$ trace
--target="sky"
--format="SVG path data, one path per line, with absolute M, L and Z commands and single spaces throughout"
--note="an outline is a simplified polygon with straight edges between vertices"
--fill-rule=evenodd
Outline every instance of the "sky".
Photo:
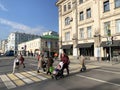
M 5 39 L 7 39 L 8 35 L 12 32 L 17 32 L 15 31 L 27 33 L 40 35 L 44 32 L 49 31 L 54 31 L 58 32 L 58 9 L 56 5 L 54 4 L 58 1 L 56 0 L 0 0 L 0 40 Z

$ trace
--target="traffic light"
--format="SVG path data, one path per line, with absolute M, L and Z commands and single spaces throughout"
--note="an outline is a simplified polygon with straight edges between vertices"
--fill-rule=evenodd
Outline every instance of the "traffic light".
M 111 36 L 111 30 L 108 29 L 107 31 L 107 35 L 110 36 Z

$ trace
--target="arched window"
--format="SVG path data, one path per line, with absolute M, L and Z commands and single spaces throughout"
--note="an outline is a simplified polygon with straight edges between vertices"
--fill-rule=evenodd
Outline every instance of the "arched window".
M 71 18 L 67 17 L 65 19 L 65 25 L 69 25 L 70 23 L 70 19 Z

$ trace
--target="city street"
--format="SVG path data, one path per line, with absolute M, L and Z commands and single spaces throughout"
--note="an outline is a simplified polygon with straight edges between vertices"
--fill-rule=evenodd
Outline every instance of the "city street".
M 41 69 L 41 73 L 37 74 L 36 70 L 37 66 L 37 60 L 36 60 L 33 58 L 26 58 L 25 60 L 26 68 L 22 68 L 21 66 L 20 70 L 15 72 L 15 74 L 11 74 L 12 71 L 13 57 L 9 57 L 11 58 L 0 58 L 0 89 L 3 90 L 54 90 L 52 89 L 57 90 L 120 90 L 120 77 L 119 79 L 120 73 L 120 67 L 116 67 L 108 64 L 111 64 L 105 62 L 102 64 L 101 63 L 96 61 L 87 61 L 86 65 L 87 67 L 87 71 L 83 72 L 79 72 L 80 68 L 79 61 L 77 60 L 71 60 L 70 69 L 70 76 L 65 76 L 65 77 L 58 80 L 51 79 L 51 77 L 50 75 L 46 75 Z M 59 61 L 56 61 L 55 60 L 54 65 L 55 67 L 58 62 Z M 107 65 L 105 66 L 106 65 L 102 65 L 105 64 Z M 66 73 L 67 72 L 63 73 L 66 74 Z M 120 66 L 119 63 L 118 65 Z

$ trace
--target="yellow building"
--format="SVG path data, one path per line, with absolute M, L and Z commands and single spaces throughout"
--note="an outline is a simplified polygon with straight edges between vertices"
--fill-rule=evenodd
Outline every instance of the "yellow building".
M 113 54 L 118 54 L 120 49 L 120 7 L 120 0 L 59 0 L 56 2 L 57 8 L 58 6 L 59 18 L 59 49 L 60 51 L 63 50 L 68 54 L 73 56 L 77 56 L 83 54 L 86 56 L 94 57 L 106 57 L 107 53 L 110 53 L 111 50 L 111 56 L 115 55 Z M 111 42 L 113 38 L 113 43 L 111 43 Z

